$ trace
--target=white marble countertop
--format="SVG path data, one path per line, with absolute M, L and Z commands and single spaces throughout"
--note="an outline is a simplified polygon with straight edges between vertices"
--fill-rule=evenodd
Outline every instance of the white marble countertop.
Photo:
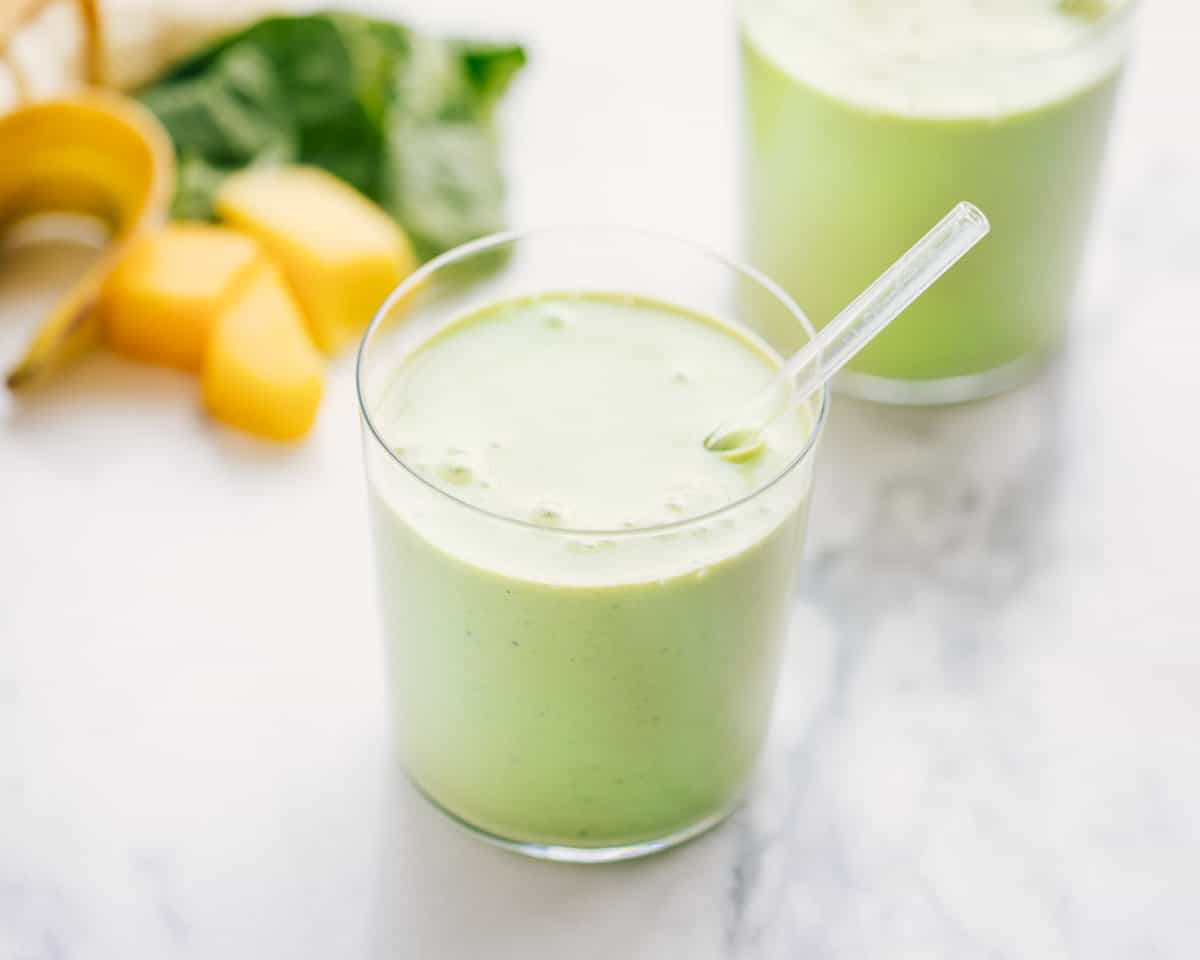
M 188 379 L 98 356 L 30 404 L 0 403 L 0 960 L 511 958 L 738 958 L 1187 959 L 1200 955 L 1200 626 L 1194 558 L 1200 523 L 1197 373 L 1200 368 L 1200 74 L 1195 63 L 1200 17 L 1185 0 L 1149 3 L 1125 96 L 1070 352 L 1037 384 L 995 401 L 942 411 L 897 411 L 838 400 L 825 439 L 805 575 L 769 758 L 750 807 L 702 841 L 646 863 L 583 869 L 532 863 L 477 843 L 428 810 L 391 771 L 349 355 L 337 361 L 315 437 L 297 450 L 270 450 L 209 425 Z M 409 2 L 413 17 L 528 37 L 535 57 L 508 110 L 514 221 L 617 220 L 664 228 L 734 248 L 734 54 L 729 12 L 721 2 Z M 37 311 L 35 275 L 64 265 L 18 261 L 0 275 L 0 357 L 13 354 Z

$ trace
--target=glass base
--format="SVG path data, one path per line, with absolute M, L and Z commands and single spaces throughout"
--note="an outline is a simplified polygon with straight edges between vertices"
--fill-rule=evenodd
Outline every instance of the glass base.
M 859 399 L 891 405 L 923 406 L 956 404 L 985 398 L 1010 390 L 1027 382 L 1042 370 L 1054 355 L 1052 351 L 1025 357 L 996 368 L 978 373 L 934 380 L 908 380 L 887 378 L 846 370 L 839 374 L 834 381 L 834 392 Z
M 490 832 L 465 820 L 442 805 L 431 796 L 410 776 L 409 781 L 417 792 L 436 809 L 462 830 L 494 846 L 535 859 L 564 863 L 585 864 L 608 863 L 641 858 L 660 853 L 685 843 L 707 832 L 725 820 L 740 804 L 740 800 L 721 811 L 664 837 L 622 845 L 602 847 L 579 847 L 514 840 Z

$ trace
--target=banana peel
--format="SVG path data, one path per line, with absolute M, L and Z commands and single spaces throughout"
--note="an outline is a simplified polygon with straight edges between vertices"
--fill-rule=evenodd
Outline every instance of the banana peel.
M 70 97 L 24 106 L 0 118 L 0 238 L 14 225 L 39 213 L 68 212 L 96 217 L 107 226 L 111 237 L 108 249 L 43 321 L 19 363 L 7 374 L 7 387 L 16 390 L 31 386 L 91 347 L 98 339 L 100 325 L 95 305 L 104 281 L 120 262 L 134 237 L 165 222 L 174 186 L 174 153 L 169 135 L 153 115 L 139 104 L 118 94 L 91 90 Z
M 30 92 L 23 69 L 17 59 L 10 56 L 9 44 L 21 29 L 40 16 L 54 0 L 0 0 L 0 57 L 12 73 L 19 100 L 27 100 Z M 99 86 L 107 84 L 108 60 L 99 0 L 73 0 L 82 33 L 83 73 L 87 84 Z

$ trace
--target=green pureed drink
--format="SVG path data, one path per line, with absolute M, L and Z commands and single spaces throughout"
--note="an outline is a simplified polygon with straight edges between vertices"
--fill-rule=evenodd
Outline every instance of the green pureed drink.
M 724 814 L 740 796 L 758 757 L 772 700 L 786 613 L 805 521 L 808 486 L 771 485 L 805 447 L 816 425 L 807 407 L 776 421 L 760 456 L 735 464 L 704 450 L 702 438 L 721 415 L 762 387 L 780 364 L 766 344 L 715 320 L 631 296 L 554 294 L 503 301 L 445 326 L 401 361 L 370 415 L 396 456 L 433 490 L 416 490 L 384 462 L 368 467 L 374 531 L 400 751 L 412 779 L 437 804 L 471 826 L 514 843 L 567 848 L 622 848 L 681 834 Z M 721 509 L 749 497 L 754 502 L 723 514 Z
M 1125 47 L 1132 3 L 1086 0 L 743 0 L 740 11 L 747 143 L 746 182 L 750 260 L 789 291 L 817 324 L 828 321 L 953 203 L 968 199 L 988 214 L 992 235 L 851 362 L 841 388 L 872 399 L 905 403 L 953 402 L 997 392 L 1026 378 L 1061 343 L 1087 233 Z

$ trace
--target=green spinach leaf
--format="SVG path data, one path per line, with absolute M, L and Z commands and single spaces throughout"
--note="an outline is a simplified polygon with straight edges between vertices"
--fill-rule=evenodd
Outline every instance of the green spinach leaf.
M 522 48 L 433 38 L 394 23 L 341 13 L 322 14 L 264 19 L 184 59 L 141 91 L 140 98 L 163 121 L 177 148 L 179 174 L 173 214 L 190 218 L 212 217 L 212 199 L 224 176 L 250 164 L 295 162 L 317 165 L 344 179 L 383 206 L 405 227 L 423 258 L 502 227 L 504 195 L 493 109 L 526 59 Z

